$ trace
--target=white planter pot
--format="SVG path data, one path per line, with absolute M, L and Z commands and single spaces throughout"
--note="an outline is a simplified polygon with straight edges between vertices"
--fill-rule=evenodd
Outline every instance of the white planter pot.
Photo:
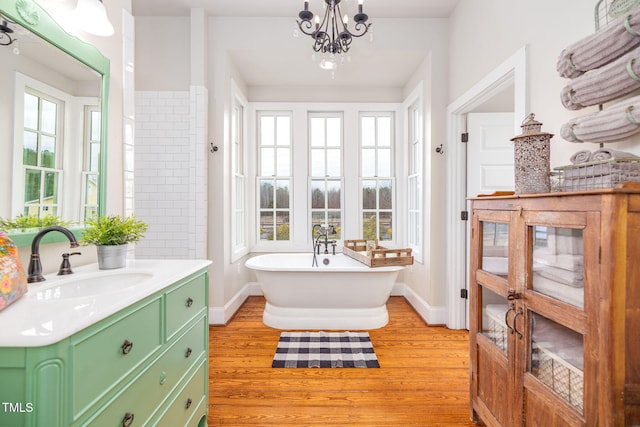
M 127 251 L 128 245 L 124 244 L 125 245 L 96 245 L 97 251 L 98 265 L 101 270 L 124 268 L 126 264 Z

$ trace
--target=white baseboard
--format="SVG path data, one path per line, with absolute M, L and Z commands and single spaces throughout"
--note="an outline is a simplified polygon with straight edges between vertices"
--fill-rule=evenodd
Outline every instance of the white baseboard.
M 396 283 L 393 288 L 391 294 L 393 296 L 403 296 L 428 325 L 439 325 L 446 324 L 447 320 L 447 311 L 445 307 L 435 307 L 431 306 L 425 301 L 408 286 L 404 283 Z M 210 307 L 209 312 L 209 323 L 213 325 L 224 325 L 229 321 L 249 296 L 258 296 L 263 295 L 260 286 L 257 282 L 249 282 L 233 296 L 231 300 L 222 307 Z

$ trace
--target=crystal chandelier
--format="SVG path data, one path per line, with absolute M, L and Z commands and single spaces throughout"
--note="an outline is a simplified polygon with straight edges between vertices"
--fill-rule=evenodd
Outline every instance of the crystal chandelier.
M 358 13 L 354 15 L 353 19 L 355 23 L 351 31 L 348 27 L 348 16 L 340 12 L 340 4 L 341 0 L 325 0 L 324 16 L 321 21 L 319 15 L 314 15 L 309 9 L 309 0 L 304 0 L 304 10 L 300 11 L 298 16 L 301 19 L 297 21 L 299 29 L 305 34 L 311 36 L 314 40 L 313 48 L 315 52 L 325 53 L 333 55 L 348 52 L 352 41 L 354 37 L 360 37 L 367 33 L 371 24 L 367 24 L 368 15 L 363 12 L 363 0 L 358 0 Z

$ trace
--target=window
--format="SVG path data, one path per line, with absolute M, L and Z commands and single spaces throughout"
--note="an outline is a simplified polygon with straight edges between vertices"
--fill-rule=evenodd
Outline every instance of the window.
M 31 90 L 26 90 L 24 94 L 24 123 L 23 134 L 22 163 L 24 171 L 23 213 L 25 216 L 40 217 L 49 215 L 58 216 L 61 190 L 62 163 L 61 154 L 62 129 L 64 105 L 62 101 L 49 97 Z
M 361 234 L 363 239 L 377 239 L 381 241 L 388 241 L 393 240 L 394 202 L 394 188 L 392 152 L 393 142 L 393 113 L 364 113 L 360 115 L 361 165 L 361 211 L 362 215 Z
M 340 239 L 342 230 L 342 189 L 343 185 L 342 172 L 342 151 L 343 119 L 341 114 L 333 113 L 311 113 L 309 117 L 310 173 L 311 227 L 317 224 L 325 224 L 334 227 L 336 232 L 335 238 Z
M 85 113 L 84 155 L 83 178 L 83 215 L 84 221 L 95 220 L 98 215 L 98 182 L 100 155 L 101 114 L 98 106 L 85 106 Z
M 422 247 L 422 153 L 421 111 L 419 107 L 419 99 L 409 106 L 407 111 L 408 121 L 408 151 L 407 206 L 408 223 L 407 226 L 407 241 L 410 248 L 412 249 L 417 260 L 421 261 Z
M 260 112 L 258 117 L 259 163 L 258 191 L 259 221 L 259 241 L 289 241 L 291 225 L 291 198 L 292 164 L 291 150 L 292 142 L 292 121 L 290 113 L 272 113 Z
M 246 217 L 245 196 L 246 192 L 245 175 L 246 174 L 245 141 L 244 123 L 245 119 L 245 107 L 242 101 L 234 98 L 231 117 L 232 171 L 232 190 L 231 194 L 232 204 L 232 251 L 234 255 L 238 254 L 246 248 Z

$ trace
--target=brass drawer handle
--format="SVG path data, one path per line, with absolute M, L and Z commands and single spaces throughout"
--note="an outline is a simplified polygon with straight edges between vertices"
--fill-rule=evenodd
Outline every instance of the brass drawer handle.
M 126 355 L 129 354 L 132 349 L 134 343 L 128 340 L 125 340 L 121 347 L 122 353 L 122 354 Z
M 185 409 L 189 409 L 192 404 L 192 402 L 193 402 L 191 398 L 188 398 L 185 405 Z
M 192 349 L 191 348 L 187 348 L 186 352 L 185 353 L 185 358 L 189 358 L 192 353 Z
M 124 416 L 121 423 L 122 427 L 128 427 L 132 425 L 134 418 L 134 414 L 132 413 L 127 412 Z
M 186 307 L 191 307 L 193 304 L 194 300 L 190 297 L 186 300 Z

